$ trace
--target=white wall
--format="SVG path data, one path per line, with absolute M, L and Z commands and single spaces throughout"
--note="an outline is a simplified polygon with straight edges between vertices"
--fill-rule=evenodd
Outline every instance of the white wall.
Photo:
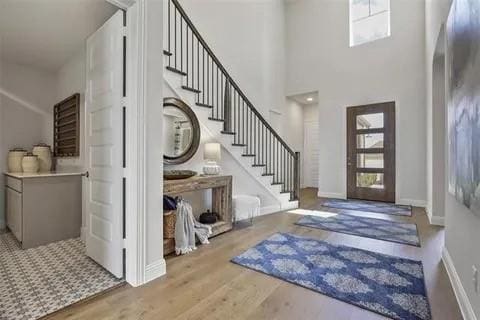
M 285 105 L 285 36 L 285 24 L 284 5 L 283 1 L 273 0 L 252 1 L 234 0 L 225 1 L 219 0 L 181 0 L 180 2 L 202 36 L 242 90 L 262 115 L 269 120 L 269 109 L 278 109 L 283 112 Z
M 303 0 L 288 2 L 286 7 L 287 25 L 287 91 L 288 95 L 319 90 L 319 116 L 321 132 L 320 145 L 320 165 L 319 192 L 324 195 L 342 197 L 346 195 L 346 122 L 345 107 L 394 100 L 396 104 L 397 138 L 397 201 L 424 206 L 426 198 L 425 169 L 425 122 L 424 25 L 424 1 L 391 0 L 391 37 L 355 47 L 349 48 L 349 15 L 348 0 Z
M 463 303 L 470 304 L 477 318 L 480 317 L 480 300 L 478 295 L 475 291 L 472 281 L 472 265 L 480 266 L 480 252 L 478 249 L 478 243 L 480 243 L 480 218 L 472 213 L 464 206 L 456 201 L 454 197 L 448 193 L 445 187 L 444 191 L 445 199 L 445 249 L 451 257 L 454 269 L 458 275 L 461 285 L 465 291 L 466 295 L 466 300 L 462 300 Z M 433 61 L 436 43 L 442 25 L 446 22 L 452 0 L 427 0 L 426 5 L 426 73 L 427 97 L 432 97 L 432 71 Z M 432 98 L 427 101 L 427 107 L 432 108 Z M 443 134 L 446 135 L 446 123 L 443 129 Z M 433 107 L 432 112 L 435 118 L 436 109 Z M 451 67 L 447 63 L 446 70 Z M 447 144 L 443 145 L 447 151 Z M 434 121 L 428 121 L 429 125 Z
M 40 142 L 51 143 L 53 135 L 46 128 L 52 125 L 55 85 L 55 76 L 47 72 L 29 67 L 19 65 L 0 60 L 0 137 L 0 172 L 7 171 L 7 161 L 8 151 L 14 147 L 22 147 L 31 151 L 33 145 Z M 0 228 L 5 227 L 4 208 L 4 186 L 3 177 L 0 180 Z

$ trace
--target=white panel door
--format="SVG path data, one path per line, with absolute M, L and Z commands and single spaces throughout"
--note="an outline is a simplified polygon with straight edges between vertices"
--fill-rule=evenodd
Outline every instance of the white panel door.
M 320 130 L 318 122 L 304 122 L 304 165 L 303 167 L 304 187 L 309 187 L 318 188 L 319 164 L 319 146 Z
M 87 216 L 86 249 L 87 255 L 93 259 L 117 277 L 123 277 L 123 186 L 123 108 L 122 104 L 123 88 L 123 12 L 119 10 L 116 14 L 109 19 L 103 26 L 87 39 L 86 104 L 85 122 L 86 126 L 86 164 L 89 175 L 86 189 L 86 212 Z

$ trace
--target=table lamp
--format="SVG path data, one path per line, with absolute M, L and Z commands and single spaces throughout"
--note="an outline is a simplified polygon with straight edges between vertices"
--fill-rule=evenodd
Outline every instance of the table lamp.
M 205 175 L 218 175 L 220 172 L 220 167 L 217 163 L 221 158 L 221 145 L 218 143 L 206 143 L 204 146 L 204 159 L 206 162 L 203 168 L 203 171 Z

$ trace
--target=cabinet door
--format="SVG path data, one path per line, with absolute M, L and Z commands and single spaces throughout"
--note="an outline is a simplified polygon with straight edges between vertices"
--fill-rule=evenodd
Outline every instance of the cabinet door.
M 12 189 L 7 187 L 6 190 L 6 202 L 7 220 L 7 224 L 10 229 L 15 236 L 19 241 L 22 241 L 22 194 Z

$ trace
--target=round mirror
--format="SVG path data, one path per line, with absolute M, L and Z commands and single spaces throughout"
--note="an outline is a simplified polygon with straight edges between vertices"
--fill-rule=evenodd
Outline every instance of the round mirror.
M 176 98 L 164 98 L 163 119 L 164 117 L 163 132 L 164 162 L 167 164 L 178 164 L 183 163 L 190 159 L 195 153 L 199 147 L 200 135 L 200 129 L 198 120 L 190 107 L 180 100 Z

